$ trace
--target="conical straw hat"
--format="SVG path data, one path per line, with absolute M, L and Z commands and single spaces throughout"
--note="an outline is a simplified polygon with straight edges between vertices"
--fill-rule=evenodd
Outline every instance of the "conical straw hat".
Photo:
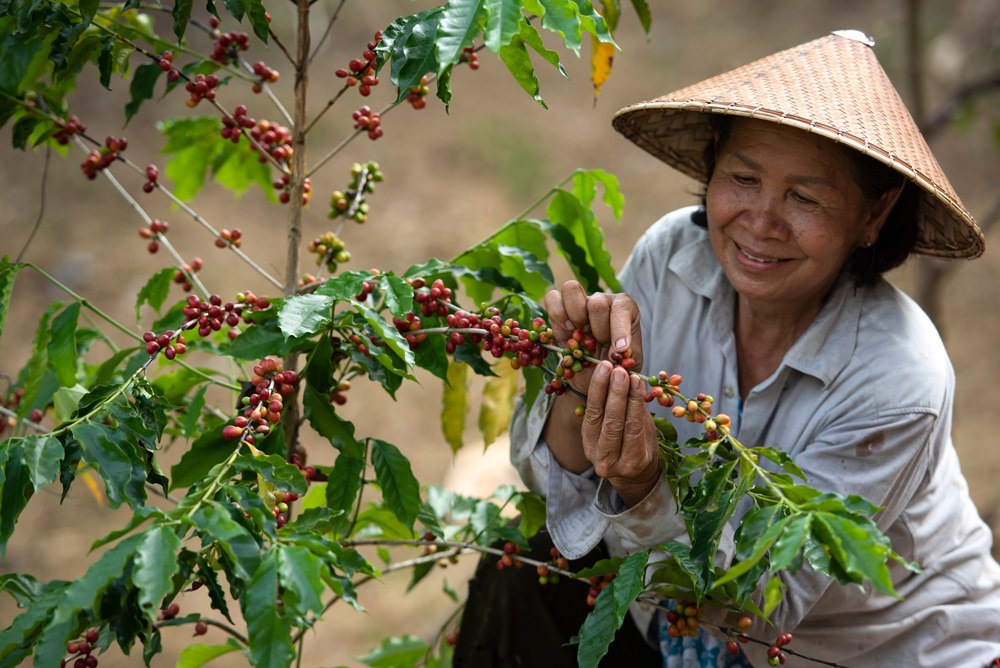
M 615 114 L 614 127 L 645 150 L 688 175 L 705 182 L 707 175 L 702 153 L 713 136 L 707 113 L 715 113 L 754 118 L 789 125 L 830 138 L 891 166 L 922 189 L 917 215 L 919 230 L 916 253 L 944 258 L 976 258 L 984 252 L 984 236 L 950 185 L 910 115 L 875 56 L 869 39 L 855 31 L 841 31 L 789 49 L 659 98 L 624 108 Z

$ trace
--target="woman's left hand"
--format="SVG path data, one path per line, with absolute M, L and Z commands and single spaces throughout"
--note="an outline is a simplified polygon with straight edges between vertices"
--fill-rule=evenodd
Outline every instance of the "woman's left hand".
M 632 507 L 648 495 L 661 475 L 661 466 L 655 425 L 644 400 L 645 386 L 642 380 L 604 360 L 594 372 L 588 391 L 588 398 L 582 431 L 585 457 L 594 465 L 597 474 L 612 484 L 627 506 Z

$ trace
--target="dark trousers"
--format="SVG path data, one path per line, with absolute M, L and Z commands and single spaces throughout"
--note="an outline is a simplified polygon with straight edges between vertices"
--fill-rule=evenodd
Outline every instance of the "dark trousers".
M 469 587 L 468 601 L 462 616 L 461 627 L 453 662 L 454 668 L 576 668 L 577 646 L 567 644 L 577 634 L 591 608 L 586 602 L 589 587 L 586 583 L 562 577 L 557 584 L 540 585 L 535 567 L 525 565 L 521 568 L 509 567 L 500 572 L 496 567 L 497 556 L 487 555 L 481 562 Z M 625 620 L 600 665 L 604 667 L 659 668 L 662 664 L 661 654 L 646 643 L 629 615 Z M 544 527 L 530 542 L 530 550 L 522 556 L 545 562 L 551 560 L 550 551 L 553 545 Z M 603 543 L 583 558 L 570 562 L 569 571 L 577 572 L 609 556 Z

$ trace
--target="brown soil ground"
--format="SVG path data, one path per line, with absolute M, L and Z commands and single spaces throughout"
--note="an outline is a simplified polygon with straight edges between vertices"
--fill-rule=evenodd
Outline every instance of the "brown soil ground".
M 313 179 L 315 198 L 305 220 L 307 238 L 331 228 L 325 216 L 328 193 L 344 186 L 352 161 L 376 159 L 388 177 L 372 199 L 372 213 L 366 226 L 348 228 L 344 236 L 354 257 L 348 268 L 382 267 L 400 270 L 430 257 L 447 258 L 485 236 L 576 167 L 600 167 L 620 176 L 627 203 L 621 227 L 601 211 L 607 242 L 618 267 L 647 226 L 668 211 L 692 203 L 695 184 L 629 144 L 609 127 L 612 113 L 624 105 L 657 96 L 836 29 L 857 28 L 874 35 L 881 61 L 905 98 L 903 3 L 700 0 L 651 3 L 655 25 L 647 42 L 628 6 L 616 37 L 624 49 L 596 107 L 592 103 L 588 61 L 563 55 L 571 83 L 545 68 L 539 72 L 548 113 L 524 94 L 489 52 L 483 52 L 481 70 L 456 72 L 450 117 L 435 100 L 419 113 L 405 106 L 385 117 L 385 136 L 376 143 L 360 138 Z M 44 225 L 27 256 L 123 322 L 132 322 L 134 295 L 151 273 L 170 262 L 165 252 L 149 257 L 136 233 L 141 221 L 103 179 L 88 183 L 77 168 L 79 156 L 52 160 Z M 944 285 L 945 339 L 958 377 L 954 437 L 974 499 L 985 516 L 996 518 L 1000 450 L 993 439 L 1000 426 L 1000 345 L 1000 256 L 990 251 L 980 261 L 959 267 Z M 429 640 L 454 606 L 441 592 L 444 578 L 461 594 L 475 564 L 466 562 L 438 572 L 404 596 L 408 574 L 393 574 L 360 590 L 368 615 L 337 605 L 305 643 L 304 666 L 352 665 L 384 636 L 411 633 Z M 357 422 L 359 433 L 395 442 L 410 458 L 422 483 L 479 481 L 480 492 L 489 494 L 495 481 L 481 469 L 503 470 L 464 452 L 458 469 L 439 428 L 439 382 L 425 374 L 400 391 L 396 404 L 374 385 L 358 382 L 341 414 Z M 30 503 L 9 546 L 7 571 L 29 572 L 42 579 L 80 577 L 93 557 L 87 553 L 91 541 L 126 523 L 128 511 L 102 509 L 80 484 L 61 508 L 55 495 L 40 494 Z M 995 61 L 1000 19 L 991 0 L 927 0 L 928 95 L 937 102 L 961 82 L 972 79 Z M 997 194 L 1000 164 L 992 137 L 999 115 L 995 103 L 983 104 L 964 130 L 944 132 L 931 147 L 969 210 L 982 214 Z M 245 251 L 277 277 L 283 273 L 285 209 L 267 204 L 258 189 L 238 199 L 212 186 L 199 195 L 193 206 L 218 227 L 243 227 Z M 184 257 L 199 255 L 207 261 L 201 276 L 208 288 L 226 296 L 245 289 L 274 294 L 263 281 L 217 249 L 196 224 L 156 195 L 142 195 L 138 176 L 122 173 L 120 178 L 152 215 L 171 222 L 170 238 Z M 340 85 L 332 71 L 356 56 L 376 28 L 433 3 L 396 0 L 379 3 L 348 3 L 315 65 L 311 88 L 315 109 Z M 0 142 L 0 175 L 4 205 L 0 210 L 0 253 L 18 254 L 38 211 L 38 189 L 44 154 L 11 150 L 6 129 Z M 25 363 L 38 317 L 48 303 L 64 295 L 27 270 L 18 280 L 0 351 L 0 370 L 13 375 Z M 94 75 L 71 100 L 93 136 L 118 135 L 129 86 L 115 78 L 112 94 L 100 90 Z M 178 93 L 157 107 L 148 102 L 127 129 L 129 157 L 140 164 L 156 161 L 162 143 L 152 126 L 158 117 L 189 114 Z M 350 95 L 316 126 L 310 156 L 319 156 L 347 133 L 356 96 Z M 265 99 L 237 93 L 232 86 L 219 92 L 229 106 L 248 101 L 253 115 L 277 118 Z M 183 630 L 171 630 L 155 666 L 171 666 L 188 640 Z M 274 30 L 290 43 L 292 5 L 273 3 Z M 206 596 L 196 592 L 181 599 L 184 612 L 209 612 Z M 134 667 L 141 658 L 111 651 L 100 665 Z M 332 464 L 333 450 L 315 439 L 309 443 L 314 461 Z M 321 33 L 335 2 L 314 5 L 315 29 Z M 6 626 L 16 611 L 9 596 L 0 598 L 0 625 Z M 912 286 L 913 264 L 890 277 L 905 290 Z M 263 57 L 285 74 L 289 69 L 277 48 Z M 161 457 L 165 468 L 176 462 L 184 445 L 179 443 Z M 387 76 L 372 100 L 384 104 L 390 95 Z M 290 101 L 292 76 L 282 77 L 277 92 Z M 243 658 L 229 654 L 214 665 L 243 665 Z M 478 452 L 472 416 L 466 437 Z M 212 629 L 205 642 L 223 643 L 222 633 Z M 203 37 L 191 36 L 194 48 L 210 49 Z M 169 23 L 160 17 L 158 31 L 169 34 Z M 229 404 L 222 392 L 211 400 Z

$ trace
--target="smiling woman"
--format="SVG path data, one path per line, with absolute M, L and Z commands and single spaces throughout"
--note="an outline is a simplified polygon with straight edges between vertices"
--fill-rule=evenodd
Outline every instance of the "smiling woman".
M 872 52 L 871 44 L 854 33 L 839 32 L 652 101 L 628 107 L 617 114 L 614 126 L 647 151 L 705 184 L 702 206 L 673 211 L 649 228 L 637 244 L 620 275 L 622 293 L 589 295 L 573 280 L 545 298 L 556 340 L 563 346 L 575 328 L 591 331 L 603 359 L 628 351 L 644 374 L 683 373 L 686 385 L 717 391 L 713 410 L 733 416 L 733 433 L 748 447 L 776 446 L 791 455 L 812 486 L 827 492 L 865 497 L 883 508 L 873 519 L 899 555 L 924 567 L 921 574 L 890 565 L 890 577 L 902 600 L 862 587 L 841 586 L 812 568 L 763 575 L 752 599 L 764 609 L 764 587 L 775 576 L 784 595 L 768 617 L 739 625 L 752 637 L 769 638 L 794 630 L 796 651 L 853 668 L 884 666 L 985 666 L 1000 654 L 1000 567 L 990 556 L 991 534 L 975 512 L 950 439 L 955 375 L 934 326 L 915 303 L 881 277 L 913 253 L 955 258 L 981 255 L 983 236 L 958 199 Z M 644 401 L 644 384 L 605 361 L 567 381 L 589 399 L 581 420 L 572 394 L 518 406 L 511 429 L 511 458 L 529 488 L 547 496 L 549 534 L 566 558 L 581 558 L 603 540 L 611 553 L 620 555 L 688 539 L 692 529 L 678 511 L 676 486 L 663 476 L 653 417 L 668 417 L 668 408 Z M 632 618 L 660 650 L 666 666 L 761 666 L 785 663 L 778 649 L 739 644 L 716 631 L 738 623 L 732 613 L 707 606 L 697 631 L 677 625 L 678 616 L 632 605 Z M 754 502 L 745 498 L 722 535 L 715 565 L 729 569 L 741 537 L 733 532 Z M 678 444 L 705 433 L 698 424 L 680 422 Z M 808 665 L 791 655 L 789 665 Z

